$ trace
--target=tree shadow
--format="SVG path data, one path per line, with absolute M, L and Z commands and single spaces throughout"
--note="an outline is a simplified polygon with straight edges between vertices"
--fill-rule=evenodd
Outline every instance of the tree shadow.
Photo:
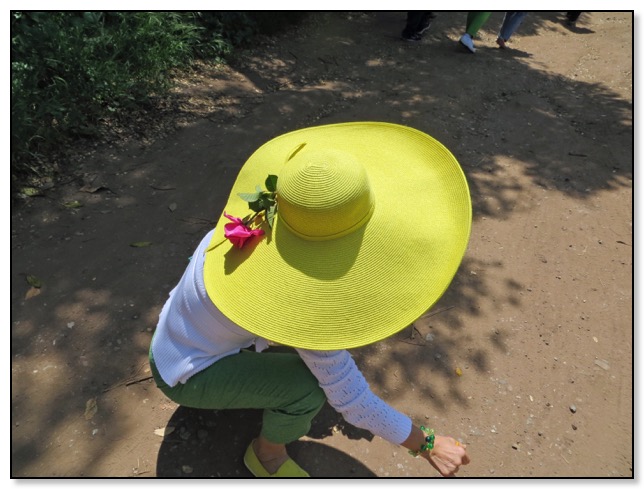
M 161 478 L 254 478 L 243 463 L 244 453 L 250 441 L 256 437 L 261 427 L 261 410 L 208 410 L 179 407 L 165 426 L 166 434 L 160 447 L 156 463 L 156 475 Z M 310 440 L 299 440 L 288 445 L 288 451 L 294 460 L 315 478 L 340 477 L 368 478 L 377 476 L 362 463 L 347 454 L 326 445 Z M 322 439 L 339 431 L 352 438 L 373 437 L 368 432 L 361 433 L 356 428 L 341 422 L 337 413 L 326 404 L 314 420 L 308 438 Z

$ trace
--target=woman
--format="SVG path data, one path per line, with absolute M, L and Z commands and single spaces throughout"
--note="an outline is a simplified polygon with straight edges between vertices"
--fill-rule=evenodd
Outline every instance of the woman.
M 453 476 L 461 465 L 469 463 L 466 447 L 451 437 L 435 434 L 432 428 L 414 426 L 410 420 L 373 393 L 347 350 L 387 338 L 412 323 L 438 300 L 455 274 L 467 246 L 471 222 L 471 203 L 465 176 L 451 153 L 434 139 L 415 129 L 387 123 L 357 122 L 308 128 L 282 135 L 261 146 L 242 167 L 219 222 L 201 241 L 180 281 L 163 308 L 150 350 L 150 363 L 157 386 L 172 400 L 187 407 L 214 409 L 263 408 L 262 430 L 247 448 L 243 462 L 256 477 L 309 477 L 287 454 L 286 445 L 307 433 L 314 417 L 326 400 L 349 422 L 408 449 L 412 455 L 423 457 L 444 476 Z M 295 353 L 260 353 L 270 342 L 294 347 Z

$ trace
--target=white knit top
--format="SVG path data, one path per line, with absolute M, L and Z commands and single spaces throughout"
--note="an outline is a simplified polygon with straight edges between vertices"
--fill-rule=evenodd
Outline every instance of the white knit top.
M 212 230 L 201 241 L 179 283 L 171 292 L 162 310 L 151 347 L 155 363 L 163 380 L 170 386 L 185 382 L 193 375 L 205 369 L 220 359 L 233 354 L 254 344 L 257 351 L 261 351 L 267 347 L 267 341 L 250 333 L 232 322 L 220 312 L 207 295 L 203 278 L 205 251 L 212 236 Z M 409 435 L 412 427 L 410 418 L 400 413 L 374 394 L 347 350 L 321 351 L 295 349 L 319 382 L 327 397 L 329 404 L 344 417 L 346 421 L 396 444 L 401 444 Z

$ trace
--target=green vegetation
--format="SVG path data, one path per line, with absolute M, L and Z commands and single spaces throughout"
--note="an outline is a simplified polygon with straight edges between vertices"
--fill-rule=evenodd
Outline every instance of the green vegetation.
M 100 138 L 101 127 L 120 119 L 128 110 L 148 108 L 154 99 L 165 96 L 172 85 L 172 76 L 177 70 L 186 69 L 197 59 L 224 63 L 239 48 L 249 43 L 258 35 L 270 35 L 300 20 L 303 14 L 298 12 L 31 12 L 11 11 L 11 165 L 12 183 L 49 176 L 54 172 L 53 156 L 61 153 L 67 144 L 77 138 Z

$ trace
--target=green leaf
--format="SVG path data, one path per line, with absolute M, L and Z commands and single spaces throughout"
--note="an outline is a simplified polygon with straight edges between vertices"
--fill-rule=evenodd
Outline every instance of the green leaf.
M 28 284 L 36 288 L 40 288 L 42 287 L 42 283 L 36 276 L 32 275 L 27 275 L 26 279 Z
M 271 193 L 266 192 L 261 195 L 260 200 L 263 209 L 268 209 L 272 206 L 275 205 L 275 200 L 272 193 Z
M 270 229 L 274 228 L 273 227 L 273 222 L 274 220 L 277 207 L 277 204 L 275 204 L 271 206 L 266 210 L 266 219 Z
M 261 200 L 258 199 L 258 200 L 251 202 L 249 202 L 249 207 L 252 211 L 257 212 L 259 212 L 264 209 Z
M 250 203 L 259 200 L 259 199 L 261 195 L 261 190 L 255 193 L 238 193 L 237 195 L 243 200 Z
M 276 190 L 277 181 L 278 177 L 275 175 L 269 175 L 266 180 L 265 183 L 266 189 L 270 192 L 275 192 Z
M 151 245 L 153 243 L 149 241 L 139 241 L 141 242 L 136 242 L 130 243 L 130 246 L 139 248 L 142 247 L 147 247 Z

